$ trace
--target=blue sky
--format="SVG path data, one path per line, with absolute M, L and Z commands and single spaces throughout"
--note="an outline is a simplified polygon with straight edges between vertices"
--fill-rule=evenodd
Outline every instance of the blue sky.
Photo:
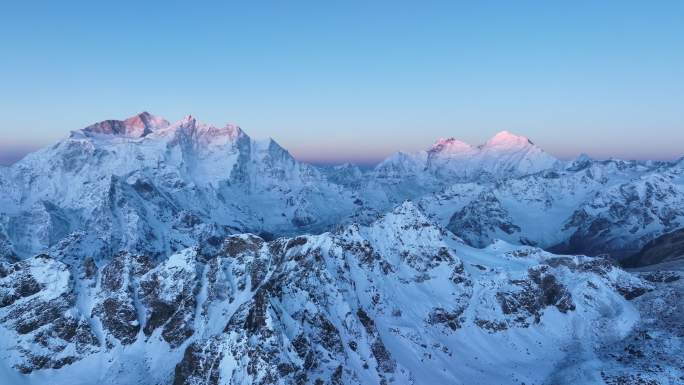
M 3 2 L 0 8 L 0 159 L 58 140 L 70 131 L 107 118 L 123 118 L 145 110 L 174 121 L 189 113 L 211 124 L 237 123 L 254 138 L 272 137 L 302 160 L 325 162 L 351 161 L 373 162 L 397 150 L 412 151 L 426 148 L 439 137 L 457 137 L 473 144 L 481 143 L 498 131 L 507 130 L 529 137 L 552 154 L 566 158 L 584 152 L 597 157 L 672 159 L 684 155 L 684 1 L 471 2 L 445 1 L 406 2 L 376 1 L 129 2 L 31 1 Z

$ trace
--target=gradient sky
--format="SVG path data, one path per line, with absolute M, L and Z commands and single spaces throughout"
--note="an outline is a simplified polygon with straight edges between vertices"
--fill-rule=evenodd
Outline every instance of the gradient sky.
M 397 150 L 412 151 L 426 148 L 438 138 L 454 136 L 476 145 L 504 129 L 527 136 L 555 156 L 567 158 L 584 152 L 596 157 L 672 159 L 684 155 L 684 1 L 574 1 L 570 2 L 480 1 L 254 1 L 248 2 L 154 1 L 2 1 L 0 14 L 0 162 L 67 136 L 69 131 L 107 118 L 123 118 L 145 110 L 174 121 L 188 114 L 213 124 L 236 123 L 254 138 L 273 137 L 298 158 L 315 162 L 375 161 Z

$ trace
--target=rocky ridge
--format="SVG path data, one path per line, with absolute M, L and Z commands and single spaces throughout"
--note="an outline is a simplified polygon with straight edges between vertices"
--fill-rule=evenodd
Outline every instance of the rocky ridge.
M 429 220 L 415 205 L 407 201 L 369 226 L 350 225 L 336 232 L 267 241 L 252 234 L 230 235 L 217 245 L 185 249 L 156 264 L 146 256 L 122 252 L 107 262 L 88 259 L 76 266 L 47 254 L 0 266 L 0 320 L 7 336 L 2 339 L 3 362 L 28 377 L 20 377 L 23 383 L 39 382 L 45 369 L 58 369 L 49 375 L 57 382 L 77 375 L 102 383 L 144 383 L 207 384 L 242 383 L 265 384 L 479 382 L 519 381 L 539 384 L 564 361 L 566 347 L 579 343 L 591 351 L 594 344 L 619 340 L 640 318 L 631 302 L 653 289 L 653 284 L 623 271 L 604 259 L 579 256 L 557 256 L 532 247 L 517 247 L 501 241 L 485 249 L 473 249 Z M 510 365 L 491 371 L 491 365 L 505 359 Z M 676 367 L 665 371 L 676 376 Z

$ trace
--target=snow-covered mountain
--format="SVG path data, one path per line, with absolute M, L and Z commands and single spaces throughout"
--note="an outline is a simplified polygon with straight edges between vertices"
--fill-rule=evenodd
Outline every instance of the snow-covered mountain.
M 273 140 L 254 141 L 238 127 L 229 124 L 222 128 L 200 123 L 190 115 L 174 124 L 146 112 L 124 120 L 106 120 L 72 132 L 68 138 L 32 154 L 10 167 L 0 168 L 0 257 L 24 257 L 47 251 L 66 241 L 87 238 L 79 243 L 99 245 L 97 249 L 82 250 L 87 253 L 109 257 L 121 250 L 140 253 L 161 258 L 203 240 L 239 232 L 259 233 L 266 237 L 330 230 L 337 225 L 354 222 L 369 223 L 381 213 L 409 198 L 416 198 L 458 181 L 486 181 L 522 175 L 557 166 L 559 162 L 524 138 L 503 131 L 479 147 L 468 146 L 452 139 L 438 141 L 430 150 L 415 154 L 395 154 L 367 173 L 352 165 L 321 169 L 297 161 Z
M 474 182 L 454 184 L 443 190 L 422 197 L 417 201 L 430 215 L 472 245 L 483 247 L 498 239 L 521 244 L 531 244 L 559 252 L 582 253 L 591 255 L 606 254 L 619 258 L 632 254 L 653 238 L 684 226 L 684 189 L 683 168 L 677 163 L 621 161 L 595 161 L 584 158 L 570 163 L 561 169 L 552 169 L 521 177 L 504 179 L 491 183 Z
M 442 183 L 446 181 L 457 181 L 480 180 L 488 178 L 499 179 L 512 176 L 521 176 L 552 168 L 560 162 L 524 137 L 515 135 L 503 130 L 481 146 L 472 146 L 454 138 L 440 139 L 428 150 L 414 154 L 398 153 L 390 157 L 377 166 L 374 171 L 377 177 L 381 177 L 402 179 L 409 173 L 424 173 L 440 179 Z
M 387 158 L 374 168 L 370 176 L 368 191 L 375 194 L 379 190 L 385 193 L 385 198 L 395 203 L 407 198 L 414 198 L 427 193 L 437 191 L 456 182 L 487 182 L 506 178 L 523 176 L 560 166 L 562 162 L 545 152 L 526 138 L 502 131 L 480 146 L 472 146 L 454 138 L 440 139 L 428 150 L 412 154 L 397 153 Z
M 473 249 L 430 221 L 414 204 L 407 202 L 368 226 L 350 225 L 336 232 L 267 241 L 250 234 L 229 236 L 218 244 L 185 249 L 156 264 L 147 257 L 122 252 L 107 262 L 85 258 L 78 266 L 62 262 L 63 256 L 38 255 L 12 264 L 0 265 L 0 306 L 2 376 L 11 383 L 127 384 L 140 383 L 211 384 L 264 384 L 317 383 L 350 384 L 388 383 L 409 384 L 444 383 L 542 383 L 548 379 L 589 383 L 628 374 L 629 364 L 595 361 L 602 348 L 625 337 L 639 322 L 639 313 L 629 301 L 654 288 L 653 284 L 622 271 L 601 258 L 558 256 L 537 249 L 498 242 L 485 249 Z M 682 373 L 674 361 L 672 366 L 654 368 L 649 377 L 675 380 Z M 629 360 L 630 353 L 623 351 L 616 354 Z M 586 370 L 598 366 L 605 371 Z
M 174 123 L 144 112 L 124 120 L 106 120 L 72 132 L 68 138 L 32 154 L 10 167 L 0 167 L 0 378 L 7 384 L 435 384 L 570 384 L 674 384 L 682 378 L 681 268 L 627 273 L 599 254 L 621 257 L 665 243 L 670 249 L 684 225 L 684 162 L 595 161 L 583 155 L 570 163 L 555 159 L 525 138 L 503 131 L 478 147 L 451 138 L 438 140 L 430 149 L 413 154 L 396 153 L 369 171 L 350 164 L 321 168 L 299 162 L 273 140 L 254 140 L 237 126 L 214 127 L 189 116 Z
M 161 118 L 143 113 L 123 121 L 109 120 L 72 132 L 70 137 L 30 155 L 3 171 L 0 181 L 0 243 L 5 255 L 29 256 L 49 249 L 69 235 L 85 231 L 89 237 L 101 239 L 108 249 L 106 256 L 122 250 L 156 256 L 163 256 L 193 245 L 200 240 L 242 231 L 283 234 L 326 229 L 355 209 L 353 193 L 333 183 L 329 183 L 316 168 L 298 162 L 273 140 L 254 141 L 238 127 L 230 125 L 220 128 L 200 123 L 190 116 L 172 124 Z
M 557 159 L 546 153 L 527 138 L 502 131 L 494 136 L 481 146 L 473 147 L 453 138 L 440 140 L 428 151 L 427 168 L 442 178 L 458 179 L 480 179 L 484 176 L 500 179 L 504 177 L 521 176 L 552 168 L 559 163 Z
M 595 161 L 583 155 L 571 162 L 562 162 L 549 155 L 526 138 L 503 131 L 478 147 L 451 138 L 438 140 L 429 150 L 412 154 L 396 153 L 368 172 L 350 164 L 320 169 L 297 161 L 273 140 L 255 141 L 233 124 L 220 128 L 200 123 L 189 116 L 174 124 L 145 112 L 122 121 L 107 120 L 70 133 L 70 137 L 27 157 L 10 167 L 0 167 L 0 257 L 24 257 L 44 252 L 70 240 L 99 247 L 82 252 L 110 257 L 122 249 L 162 258 L 204 240 L 241 232 L 257 233 L 267 237 L 325 231 L 352 222 L 369 223 L 385 211 L 409 198 L 418 201 L 423 209 L 472 245 L 483 247 L 498 239 L 521 244 L 531 244 L 561 252 L 611 255 L 618 258 L 632 254 L 653 238 L 684 226 L 684 201 L 683 162 Z

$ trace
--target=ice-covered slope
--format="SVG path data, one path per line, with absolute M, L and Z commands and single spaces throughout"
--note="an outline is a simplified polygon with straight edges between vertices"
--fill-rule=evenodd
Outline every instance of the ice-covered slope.
M 0 251 L 7 255 L 28 256 L 51 248 L 68 235 L 80 232 L 102 240 L 113 253 L 122 250 L 162 256 L 193 245 L 199 240 L 240 231 L 263 233 L 287 233 L 325 229 L 354 209 L 352 194 L 336 184 L 328 183 L 317 169 L 298 162 L 273 140 L 254 141 L 238 127 L 230 125 L 220 128 L 200 123 L 190 116 L 172 124 L 161 118 L 144 113 L 122 121 L 104 121 L 74 132 L 66 139 L 32 154 L 2 172 L 0 180 Z
M 617 258 L 628 256 L 637 252 L 650 240 L 684 226 L 684 179 L 679 171 L 675 171 L 651 173 L 629 182 L 613 186 L 597 193 L 575 210 L 565 223 L 563 229 L 572 232 L 568 240 L 558 245 L 553 249 L 566 252 L 609 253 Z
M 557 159 L 545 152 L 526 138 L 502 131 L 490 139 L 483 145 L 476 147 L 469 146 L 452 138 L 438 141 L 428 152 L 428 168 L 441 178 L 458 179 L 466 179 L 489 178 L 498 179 L 532 174 L 544 170 L 552 168 L 559 163 Z
M 11 167 L 0 167 L 0 258 L 25 257 L 56 248 L 78 249 L 81 255 L 99 255 L 108 258 L 119 251 L 140 252 L 157 259 L 198 243 L 237 232 L 253 232 L 267 237 L 325 231 L 352 222 L 369 223 L 381 213 L 406 199 L 415 199 L 432 216 L 472 245 L 483 247 L 498 239 L 574 253 L 610 253 L 616 256 L 629 255 L 655 237 L 684 225 L 682 203 L 682 161 L 669 164 L 653 162 L 595 161 L 583 156 L 572 162 L 560 162 L 523 137 L 503 131 L 478 147 L 451 138 L 438 140 L 429 150 L 413 154 L 396 153 L 368 172 L 351 165 L 321 169 L 298 162 L 273 140 L 255 141 L 233 124 L 221 128 L 201 123 L 190 115 L 174 124 L 146 112 L 124 120 L 107 120 L 73 132 L 69 138 L 31 154 Z
M 453 138 L 439 139 L 429 150 L 411 154 L 397 153 L 384 160 L 373 170 L 371 183 L 387 190 L 390 199 L 396 196 L 403 198 L 412 197 L 401 195 L 404 190 L 414 194 L 436 190 L 441 187 L 457 182 L 477 181 L 482 182 L 526 175 L 560 166 L 561 162 L 535 145 L 527 138 L 502 131 L 480 146 L 472 146 Z
M 500 241 L 483 250 L 468 247 L 448 232 L 431 222 L 413 203 L 406 202 L 368 226 L 350 225 L 336 232 L 267 241 L 251 234 L 233 235 L 216 244 L 205 243 L 181 251 L 156 265 L 147 257 L 122 252 L 106 263 L 87 258 L 74 265 L 64 253 L 0 264 L 0 373 L 8 384 L 68 383 L 73 384 L 283 384 L 454 383 L 540 384 L 546 382 L 600 383 L 604 361 L 629 355 L 625 349 L 606 359 L 597 348 L 619 343 L 639 321 L 639 315 L 630 301 L 655 287 L 597 257 L 556 256 L 532 247 L 517 247 Z M 649 375 L 672 381 L 682 375 L 675 358 L 669 366 L 649 367 Z
M 557 383 L 624 383 L 628 381 L 675 383 L 681 376 L 681 334 L 667 322 L 642 316 L 657 312 L 676 320 L 677 273 L 633 276 L 601 258 L 555 255 L 536 247 L 594 254 L 631 249 L 664 232 L 683 226 L 683 163 L 595 161 L 583 156 L 572 162 L 559 162 L 522 137 L 503 132 L 477 148 L 453 139 L 441 139 L 427 152 L 394 155 L 369 172 L 350 165 L 322 169 L 298 162 L 273 140 L 255 141 L 236 126 L 215 127 L 187 117 L 175 123 L 144 113 L 128 119 L 104 121 L 73 132 L 68 139 L 30 155 L 11 167 L 0 167 L 0 378 L 10 384 L 296 384 Z M 653 353 L 654 361 L 638 356 Z
M 256 141 L 232 124 L 220 128 L 200 123 L 190 115 L 174 124 L 146 112 L 124 120 L 107 120 L 73 132 L 69 138 L 31 154 L 11 167 L 0 167 L 0 258 L 24 257 L 56 248 L 78 250 L 79 255 L 100 255 L 108 258 L 119 251 L 146 253 L 157 260 L 199 242 L 246 230 L 267 237 L 325 231 L 352 222 L 369 223 L 381 213 L 406 199 L 415 199 L 431 215 L 472 245 L 485 246 L 497 239 L 535 245 L 565 252 L 630 254 L 652 238 L 682 226 L 682 161 L 668 165 L 656 162 L 594 161 L 583 155 L 573 162 L 560 162 L 523 137 L 503 131 L 478 147 L 451 138 L 438 140 L 429 150 L 413 154 L 396 153 L 368 172 L 351 165 L 321 169 L 298 162 L 273 140 Z
M 488 245 L 496 239 L 504 239 L 513 243 L 532 244 L 565 252 L 596 254 L 609 253 L 618 257 L 631 254 L 630 250 L 637 249 L 652 238 L 684 225 L 684 185 L 681 168 L 676 164 L 615 161 L 594 161 L 584 158 L 571 163 L 561 170 L 548 170 L 524 177 L 504 179 L 492 184 L 482 183 L 457 183 L 437 193 L 428 194 L 417 201 L 432 216 L 471 244 L 481 247 Z

